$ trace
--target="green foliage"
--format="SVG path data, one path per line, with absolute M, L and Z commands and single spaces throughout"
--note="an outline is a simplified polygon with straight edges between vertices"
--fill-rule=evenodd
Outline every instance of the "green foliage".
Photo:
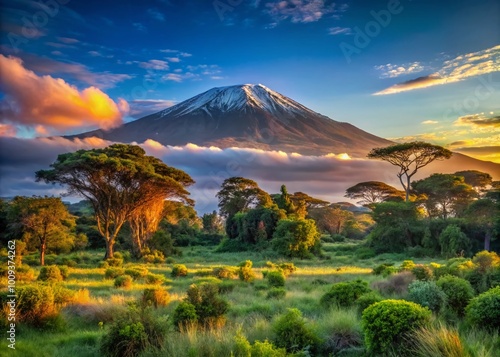
M 286 357 L 286 348 L 277 348 L 271 343 L 267 340 L 263 341 L 265 342 L 255 341 L 251 349 L 251 357 Z
M 54 303 L 58 305 L 64 305 L 70 303 L 74 300 L 76 293 L 74 290 L 68 289 L 64 287 L 59 284 L 54 284 L 56 285 L 52 285 L 52 288 L 54 296 Z
M 467 357 L 472 356 L 467 351 L 466 344 L 462 342 L 459 334 L 457 330 L 453 328 L 449 328 L 441 324 L 436 327 L 424 327 L 417 330 L 412 333 L 411 338 L 414 341 L 415 345 L 411 350 L 411 355 L 417 357 L 441 356 L 452 357 Z M 478 353 L 477 356 L 483 356 L 488 355 Z M 474 356 L 477 354 L 471 354 Z
M 473 263 L 477 265 L 480 272 L 485 272 L 490 269 L 495 267 L 499 267 L 500 265 L 500 258 L 496 252 L 489 252 L 485 250 L 484 251 L 478 252 L 472 259 Z
M 164 254 L 160 251 L 155 249 L 153 250 L 145 249 L 141 258 L 141 262 L 142 261 L 146 263 L 156 264 L 160 264 L 165 262 L 165 258 Z
M 106 259 L 106 263 L 107 262 L 109 266 L 114 267 L 121 267 L 123 264 L 123 258 L 115 257 L 111 258 Z
M 169 303 L 170 299 L 170 295 L 165 289 L 159 288 L 148 288 L 143 291 L 141 302 L 143 306 L 153 306 L 156 308 L 159 306 L 165 306 Z
M 41 281 L 54 282 L 59 282 L 63 281 L 63 277 L 60 270 L 58 266 L 54 265 L 50 265 L 52 266 L 45 266 L 41 268 L 40 273 L 37 279 L 37 280 Z
M 206 283 L 199 286 L 194 284 L 191 285 L 187 291 L 187 296 L 185 301 L 193 305 L 195 308 L 197 320 L 203 327 L 221 327 L 225 322 L 224 314 L 228 311 L 229 305 L 227 301 L 220 297 L 218 285 Z
M 198 320 L 198 316 L 196 312 L 196 307 L 192 304 L 186 301 L 181 301 L 174 311 L 173 318 L 174 325 L 177 329 L 181 331 L 187 327 L 191 324 L 195 324 Z
M 268 292 L 266 298 L 269 299 L 281 299 L 285 297 L 286 295 L 286 289 L 282 287 L 272 287 Z
M 297 352 L 309 348 L 315 348 L 319 341 L 313 332 L 311 328 L 307 326 L 306 322 L 302 316 L 302 313 L 297 308 L 288 308 L 286 313 L 278 317 L 272 326 L 273 332 L 275 336 L 274 338 L 274 342 L 277 347 L 285 348 L 289 352 Z
M 187 276 L 188 272 L 188 270 L 186 266 L 182 264 L 177 264 L 173 266 L 171 274 L 172 277 L 183 277 Z
M 289 263 L 285 262 L 278 265 L 278 269 L 282 271 L 285 276 L 286 277 L 296 272 L 297 268 L 293 263 Z
M 385 277 L 397 272 L 398 270 L 395 266 L 394 268 L 394 263 L 384 263 L 379 265 L 373 269 L 373 274 L 376 275 L 381 275 Z
M 276 287 L 274 288 L 284 287 L 285 285 L 286 278 L 282 271 L 271 271 L 267 273 L 266 278 L 270 287 Z
M 148 284 L 160 285 L 164 283 L 166 280 L 165 276 L 164 276 L 160 274 L 153 274 L 149 273 L 151 274 L 147 274 L 145 278 L 145 282 Z
M 407 299 L 416 303 L 420 305 L 428 308 L 435 313 L 439 313 L 446 304 L 446 295 L 437 284 L 433 281 L 413 281 L 409 286 L 408 291 L 408 295 Z
M 134 357 L 140 355 L 141 352 L 148 348 L 160 348 L 163 344 L 167 330 L 167 324 L 163 321 L 154 317 L 153 313 L 148 308 L 140 311 L 132 307 L 127 313 L 117 319 L 105 332 L 100 342 L 100 352 L 102 356 L 117 357 Z
M 121 268 L 107 268 L 105 272 L 105 279 L 113 279 L 121 275 L 124 275 L 125 273 L 125 269 Z
M 55 303 L 54 291 L 51 286 L 46 285 L 36 284 L 21 287 L 17 289 L 16 312 L 16 320 L 22 323 L 26 323 L 36 327 L 45 327 L 58 313 Z
M 153 235 L 149 240 L 147 244 L 151 251 L 157 251 L 162 253 L 164 257 L 168 257 L 179 253 L 178 249 L 174 247 L 174 241 L 170 233 L 163 230 L 159 230 L 153 234 Z
M 447 299 L 447 305 L 449 308 L 451 310 L 459 316 L 464 316 L 465 308 L 469 302 L 474 296 L 474 290 L 471 285 L 467 280 L 457 277 L 450 275 L 446 275 L 441 277 L 437 280 L 437 284 L 443 291 L 446 295 Z
M 412 261 L 414 260 L 404 260 L 402 264 L 401 265 L 400 269 L 404 271 L 404 270 L 411 271 L 415 268 L 416 264 Z
M 383 298 L 378 292 L 372 291 L 367 293 L 363 294 L 357 298 L 355 303 L 360 314 L 368 307 L 375 303 L 383 300 Z
M 409 284 L 415 280 L 415 276 L 409 272 L 401 272 L 391 276 L 385 281 L 381 281 L 373 283 L 372 286 L 383 294 L 389 296 L 394 294 L 403 295 L 407 292 Z
M 223 267 L 214 268 L 213 271 L 214 276 L 215 276 L 220 279 L 231 279 L 237 276 L 238 275 L 238 271 L 236 268 L 227 266 L 223 266 Z
M 418 281 L 419 280 L 431 280 L 433 276 L 433 272 L 431 268 L 428 266 L 420 264 L 417 264 L 411 271 Z
M 121 288 L 128 289 L 132 287 L 133 280 L 131 276 L 127 275 L 122 275 L 117 277 L 116 277 L 114 281 L 114 287 L 117 288 Z
M 405 335 L 410 332 L 429 323 L 431 316 L 430 310 L 412 302 L 401 300 L 385 300 L 376 303 L 368 307 L 363 311 L 362 318 L 362 327 L 364 332 L 367 349 L 372 353 L 387 353 L 393 348 L 404 347 Z
M 487 291 L 472 299 L 466 309 L 466 317 L 473 325 L 477 327 L 495 330 L 500 329 L 500 285 Z
M 368 287 L 367 282 L 359 279 L 357 280 L 348 282 L 344 282 L 333 284 L 329 291 L 322 296 L 320 301 L 323 305 L 328 307 L 336 305 L 342 307 L 347 307 L 353 305 L 358 298 L 362 295 L 371 291 Z
M 320 233 L 317 231 L 315 221 L 310 219 L 301 219 L 297 220 L 280 220 L 273 236 L 273 246 L 276 251 L 286 256 L 302 258 L 306 258 L 313 254 L 318 254 L 320 251 Z
M 146 276 L 148 274 L 148 270 L 146 268 L 140 267 L 131 267 L 133 268 L 128 268 L 124 270 L 124 274 L 129 275 L 135 280 L 139 279 Z
M 469 255 L 472 245 L 470 240 L 461 230 L 459 226 L 451 224 L 445 228 L 439 236 L 439 241 L 441 248 L 441 253 L 445 256 L 451 257 L 459 255 Z
M 250 282 L 254 280 L 255 278 L 255 274 L 252 268 L 253 263 L 249 260 L 247 260 L 239 264 L 239 268 L 238 273 L 239 279 L 246 282 Z

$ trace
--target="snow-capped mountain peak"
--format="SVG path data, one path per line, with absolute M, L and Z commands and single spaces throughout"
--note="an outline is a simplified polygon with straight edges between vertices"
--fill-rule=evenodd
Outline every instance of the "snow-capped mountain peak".
M 209 114 L 213 111 L 225 112 L 258 109 L 263 110 L 274 115 L 285 114 L 305 115 L 315 113 L 306 107 L 279 93 L 272 90 L 261 84 L 245 84 L 239 85 L 213 88 L 203 93 L 167 109 L 160 113 L 160 117 L 172 114 L 176 116 L 180 116 L 192 113 L 198 111 L 204 111 Z

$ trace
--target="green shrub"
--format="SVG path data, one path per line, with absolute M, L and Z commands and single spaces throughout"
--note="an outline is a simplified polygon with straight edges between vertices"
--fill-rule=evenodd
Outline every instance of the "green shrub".
M 321 234 L 318 232 L 315 221 L 311 219 L 299 219 L 295 220 L 283 219 L 278 221 L 276 229 L 274 232 L 272 241 L 273 247 L 278 253 L 291 257 L 308 258 L 313 254 L 319 254 L 321 245 L 320 238 Z
M 362 318 L 362 326 L 364 333 L 366 346 L 369 352 L 382 354 L 387 353 L 393 348 L 404 347 L 405 339 L 405 335 L 410 332 L 429 323 L 431 318 L 431 314 L 430 310 L 412 302 L 401 300 L 385 300 L 376 303 L 370 306 L 363 311 Z
M 431 268 L 428 266 L 420 264 L 418 264 L 410 271 L 413 273 L 417 280 L 423 280 L 421 281 L 427 280 L 431 280 L 433 276 L 433 272 Z
M 417 265 L 412 261 L 414 260 L 404 260 L 402 264 L 401 265 L 400 269 L 403 270 L 411 271 Z
M 165 262 L 165 257 L 163 253 L 160 251 L 155 249 L 151 251 L 147 250 L 146 251 L 141 258 L 141 261 L 152 264 L 160 264 Z
M 247 260 L 239 264 L 239 268 L 238 273 L 239 279 L 246 282 L 250 282 L 254 280 L 255 278 L 255 274 L 252 268 L 253 263 L 249 260 Z
M 144 290 L 142 296 L 142 302 L 143 306 L 153 306 L 156 308 L 159 306 L 165 306 L 169 303 L 170 299 L 170 295 L 166 290 L 159 288 L 148 288 Z
M 69 267 L 65 265 L 60 265 L 62 266 L 58 266 L 63 280 L 66 280 L 69 276 Z
M 279 264 L 278 269 L 282 271 L 285 276 L 286 277 L 287 277 L 295 272 L 296 272 L 297 268 L 293 263 L 285 263 L 287 262 Z
M 286 313 L 277 318 L 277 320 L 273 323 L 272 327 L 275 337 L 274 342 L 277 347 L 284 348 L 289 352 L 297 352 L 309 348 L 314 349 L 319 341 L 311 329 L 307 325 L 305 320 L 303 319 L 302 314 L 297 308 L 288 308 Z
M 271 271 L 267 273 L 266 278 L 270 287 L 284 287 L 285 285 L 285 276 L 282 271 Z
M 16 312 L 16 320 L 22 323 L 26 323 L 38 327 L 44 327 L 58 312 L 56 308 L 53 289 L 49 286 L 36 284 L 21 287 L 17 289 Z
M 368 287 L 368 283 L 359 279 L 357 280 L 348 282 L 344 282 L 333 284 L 329 291 L 322 296 L 320 302 L 325 306 L 329 307 L 335 305 L 342 307 L 347 307 L 353 305 L 358 298 L 362 295 L 371 291 Z
M 194 284 L 191 285 L 187 291 L 187 296 L 185 300 L 194 306 L 196 311 L 197 321 L 204 327 L 219 327 L 223 326 L 225 322 L 225 318 L 224 316 L 230 306 L 227 301 L 220 297 L 218 284 L 212 284 L 206 283 L 199 286 Z
M 106 269 L 110 266 L 109 265 L 107 261 L 100 261 L 98 264 L 98 268 L 101 268 Z
M 360 314 L 368 307 L 377 302 L 384 300 L 382 296 L 377 292 L 373 291 L 361 295 L 356 301 L 356 304 L 358 311 Z
M 225 294 L 229 293 L 233 291 L 236 285 L 235 282 L 231 281 L 222 281 L 222 282 L 218 284 L 219 290 L 219 291 L 221 294 Z
M 37 280 L 41 281 L 54 282 L 59 282 L 63 281 L 63 277 L 60 270 L 58 266 L 54 265 L 49 265 L 51 266 L 43 266 L 40 271 L 40 273 Z
M 196 309 L 194 305 L 186 301 L 181 301 L 174 311 L 173 318 L 174 325 L 177 329 L 181 331 L 191 324 L 195 324 L 198 320 L 198 316 L 196 312 Z
M 469 302 L 474 296 L 474 290 L 469 282 L 464 279 L 450 275 L 446 275 L 438 279 L 437 284 L 443 291 L 446 295 L 447 299 L 447 306 L 460 317 L 464 315 L 465 309 Z
M 164 283 L 166 279 L 163 275 L 159 274 L 154 274 L 150 273 L 146 275 L 145 280 L 145 281 L 147 284 L 160 285 Z
M 378 281 L 373 283 L 372 287 L 378 290 L 384 295 L 388 296 L 394 294 L 403 295 L 407 293 L 408 287 L 411 282 L 415 280 L 415 277 L 413 273 L 404 271 L 391 276 L 385 281 Z
M 471 285 L 477 294 L 478 293 L 482 293 L 488 290 L 489 286 L 488 281 L 488 276 L 486 272 L 482 272 L 478 269 L 472 269 L 474 270 L 469 270 L 464 273 L 464 279 L 466 279 Z
M 183 277 L 187 276 L 188 272 L 188 270 L 186 266 L 182 264 L 177 264 L 173 266 L 171 274 L 172 277 Z
M 113 357 L 134 357 L 140 355 L 142 351 L 151 347 L 156 348 L 160 348 L 163 344 L 167 330 L 167 324 L 163 321 L 154 317 L 150 310 L 146 309 L 139 311 L 132 307 L 125 315 L 118 318 L 105 332 L 100 342 L 100 354 L 104 356 Z
M 385 277 L 397 272 L 397 268 L 395 268 L 393 263 L 384 263 L 379 265 L 373 269 L 373 274 L 376 275 L 381 275 Z
M 105 274 L 105 279 L 114 279 L 119 276 L 125 274 L 125 270 L 126 269 L 113 267 L 111 268 L 106 269 Z
M 133 268 L 129 268 L 125 269 L 124 274 L 129 275 L 135 280 L 139 279 L 146 276 L 148 274 L 148 270 L 146 268 L 138 267 L 131 267 Z
M 76 291 L 69 289 L 66 288 L 58 284 L 52 286 L 52 290 L 54 295 L 54 302 L 55 304 L 64 305 L 72 302 L 73 301 L 76 294 Z
M 500 258 L 496 252 L 489 252 L 485 250 L 480 252 L 479 252 L 474 256 L 472 260 L 474 264 L 478 266 L 479 271 L 484 272 L 485 272 L 491 268 L 500 266 Z
M 454 224 L 450 224 L 442 231 L 438 238 L 441 248 L 441 253 L 446 256 L 455 256 L 460 254 L 465 255 L 469 255 L 472 245 L 470 240 L 465 233 L 463 233 L 458 225 Z
M 131 288 L 133 281 L 132 277 L 128 275 L 122 275 L 117 277 L 116 277 L 114 281 L 114 287 L 117 288 L 122 288 L 127 289 Z
M 466 317 L 474 326 L 495 330 L 500 329 L 500 286 L 491 289 L 472 299 L 466 308 Z
M 224 267 L 213 268 L 213 275 L 220 279 L 231 279 L 237 276 L 237 269 L 233 267 L 224 266 Z
M 281 299 L 285 297 L 286 295 L 286 289 L 285 289 L 281 287 L 273 287 L 268 291 L 266 299 Z
M 408 292 L 408 300 L 416 303 L 422 306 L 429 308 L 432 312 L 437 313 L 445 306 L 446 302 L 446 295 L 437 284 L 433 281 L 414 281 L 409 285 Z
M 263 341 L 265 342 L 255 341 L 251 349 L 251 357 L 286 357 L 286 348 L 277 348 L 271 343 L 267 340 Z
M 105 261 L 107 262 L 109 266 L 114 267 L 118 267 L 122 266 L 123 262 L 123 259 L 121 258 L 117 258 L 116 256 L 117 252 L 116 254 L 115 252 L 115 257 L 111 258 L 109 258 Z

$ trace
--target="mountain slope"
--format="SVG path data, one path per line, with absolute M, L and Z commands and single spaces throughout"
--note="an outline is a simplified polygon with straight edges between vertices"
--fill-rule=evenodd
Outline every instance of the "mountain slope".
M 389 145 L 390 141 L 368 133 L 348 123 L 338 122 L 311 110 L 293 100 L 262 85 L 247 84 L 212 89 L 160 112 L 145 117 L 108 131 L 98 130 L 78 135 L 76 137 L 88 137 L 95 136 L 114 141 L 127 142 L 142 142 L 149 138 L 166 145 L 184 145 L 190 142 L 202 146 L 259 148 L 265 150 L 279 150 L 310 155 L 333 153 L 347 153 L 354 157 L 364 157 L 371 148 Z

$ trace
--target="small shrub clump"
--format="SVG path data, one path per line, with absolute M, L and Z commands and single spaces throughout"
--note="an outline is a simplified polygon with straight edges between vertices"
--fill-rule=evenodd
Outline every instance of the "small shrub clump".
M 111 268 L 106 269 L 105 274 L 105 279 L 114 279 L 119 276 L 125 274 L 125 270 L 126 269 L 113 267 Z
M 59 268 L 57 265 L 52 265 L 48 266 L 43 266 L 40 271 L 40 273 L 37 280 L 41 281 L 52 282 L 59 282 L 63 281 L 63 277 Z
M 192 303 L 185 301 L 181 301 L 174 311 L 173 317 L 173 321 L 174 325 L 177 329 L 181 331 L 187 327 L 192 324 L 196 324 L 198 320 L 198 316 L 196 312 L 196 308 Z
M 500 329 L 500 285 L 487 291 L 472 299 L 466 309 L 466 318 L 474 325 L 478 327 L 482 327 L 487 329 L 496 330 Z
M 432 312 L 439 313 L 446 303 L 446 295 L 437 284 L 433 281 L 415 281 L 409 285 L 408 294 L 408 300 L 416 303 L 422 306 L 429 308 Z
M 159 288 L 148 288 L 144 290 L 142 296 L 142 302 L 141 300 L 143 306 L 153 306 L 156 308 L 160 306 L 165 306 L 169 303 L 170 299 L 170 294 L 166 290 Z
M 297 308 L 289 308 L 286 313 L 279 317 L 274 323 L 272 327 L 275 337 L 274 342 L 277 347 L 285 348 L 289 352 L 294 353 L 308 348 L 313 349 L 317 346 L 319 340 L 312 330 L 307 326 L 306 322 L 302 316 L 302 313 Z
M 239 264 L 239 268 L 238 273 L 239 279 L 246 282 L 252 282 L 255 278 L 255 274 L 253 270 L 252 269 L 253 264 L 251 260 L 247 260 Z
M 116 277 L 114 281 L 114 287 L 117 288 L 121 288 L 128 289 L 132 287 L 133 280 L 131 276 L 127 275 L 122 275 L 117 277 Z
M 145 281 L 147 284 L 160 285 L 164 283 L 166 279 L 163 275 L 159 274 L 155 274 L 149 273 L 151 274 L 147 274 L 145 278 Z
M 268 292 L 266 298 L 269 299 L 281 299 L 285 297 L 286 295 L 286 289 L 285 289 L 281 287 L 272 287 Z
M 123 259 L 119 257 L 116 256 L 119 253 L 115 253 L 115 256 L 114 258 L 110 258 L 106 259 L 106 263 L 107 262 L 109 266 L 114 267 L 119 267 L 123 265 Z
M 42 327 L 48 324 L 58 313 L 55 303 L 54 293 L 52 287 L 45 285 L 30 285 L 21 287 L 17 289 L 16 320 L 22 323 L 26 323 L 36 327 Z
M 177 264 L 173 266 L 171 274 L 172 277 L 183 277 L 187 276 L 188 272 L 188 270 L 186 266 L 182 264 Z
M 405 272 L 398 273 L 391 276 L 385 281 L 381 281 L 375 282 L 372 285 L 373 288 L 378 290 L 384 295 L 388 296 L 394 294 L 403 295 L 407 293 L 408 287 L 411 282 L 415 280 L 415 276 L 410 272 L 405 271 Z
M 368 283 L 359 279 L 357 280 L 348 282 L 344 282 L 333 284 L 329 291 L 321 297 L 321 304 L 328 307 L 336 305 L 342 307 L 347 307 L 353 305 L 358 298 L 362 295 L 371 291 L 368 287 Z
M 420 264 L 416 265 L 415 266 L 411 271 L 413 273 L 417 280 L 423 280 L 421 281 L 431 280 L 433 276 L 433 270 L 428 266 Z
M 384 263 L 379 265 L 373 269 L 373 274 L 376 275 L 381 275 L 385 277 L 386 277 L 397 272 L 397 268 L 393 266 L 393 263 Z
M 465 309 L 469 302 L 474 296 L 474 290 L 471 285 L 467 280 L 457 277 L 450 275 L 446 275 L 438 279 L 437 284 L 443 291 L 446 295 L 447 299 L 447 305 L 449 309 L 459 316 L 461 317 L 465 314 Z
M 234 278 L 238 275 L 237 273 L 237 269 L 233 267 L 224 266 L 222 267 L 214 268 L 213 273 L 213 275 L 219 279 L 230 279 Z
M 137 280 L 143 277 L 144 277 L 148 274 L 148 270 L 145 268 L 136 267 L 132 267 L 132 268 L 125 269 L 124 274 L 129 275 L 135 280 Z
M 267 273 L 266 278 L 269 286 L 272 287 L 277 288 L 286 286 L 285 285 L 285 281 L 286 279 L 284 273 L 281 271 L 271 271 Z
M 375 303 L 383 300 L 383 298 L 378 292 L 372 291 L 371 291 L 360 296 L 356 301 L 356 305 L 359 313 L 362 314 L 363 311 L 368 307 Z
M 393 348 L 404 348 L 406 334 L 430 323 L 431 315 L 430 310 L 412 302 L 401 300 L 385 300 L 376 303 L 370 306 L 363 311 L 362 318 L 362 326 L 365 338 L 365 343 L 369 352 L 376 354 L 386 354 Z

